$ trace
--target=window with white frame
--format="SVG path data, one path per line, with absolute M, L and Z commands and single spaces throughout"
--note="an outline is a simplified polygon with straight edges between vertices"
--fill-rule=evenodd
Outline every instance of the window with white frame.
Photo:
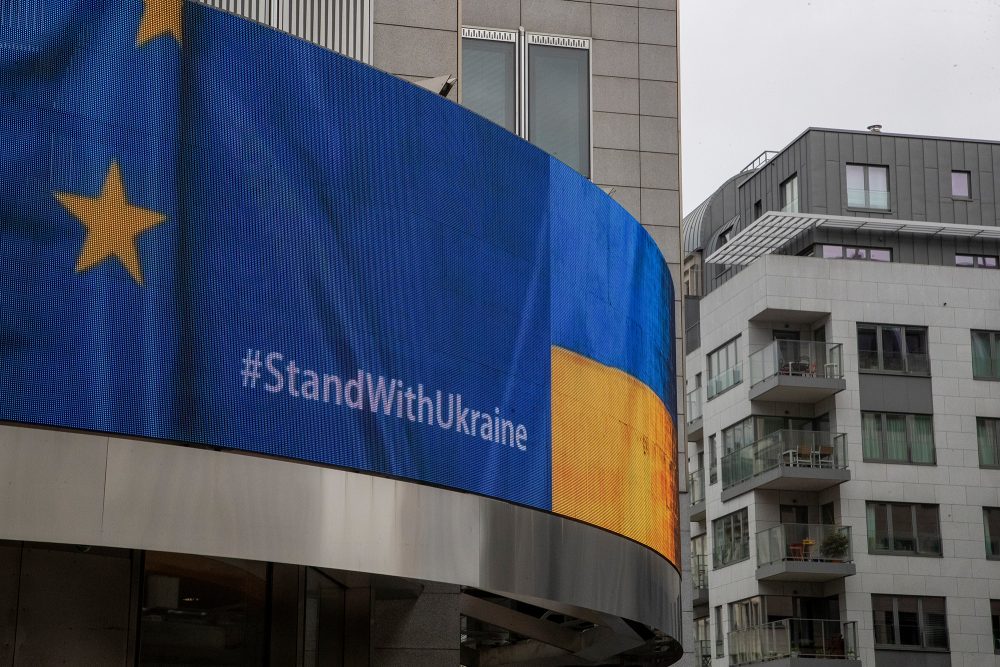
M 889 210 L 889 178 L 887 166 L 872 165 L 846 164 L 847 203 L 848 207 L 882 210 Z
M 591 174 L 591 92 L 590 39 L 584 38 L 528 33 L 522 37 L 518 32 L 483 28 L 463 27 L 462 104 L 472 110 L 526 139 L 587 177 Z

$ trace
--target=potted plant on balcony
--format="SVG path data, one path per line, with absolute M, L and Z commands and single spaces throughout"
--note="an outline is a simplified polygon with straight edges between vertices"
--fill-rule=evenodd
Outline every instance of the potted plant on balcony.
M 825 558 L 835 562 L 841 562 L 848 552 L 850 547 L 850 541 L 848 536 L 845 531 L 835 530 L 827 534 L 824 538 L 821 544 L 821 551 Z

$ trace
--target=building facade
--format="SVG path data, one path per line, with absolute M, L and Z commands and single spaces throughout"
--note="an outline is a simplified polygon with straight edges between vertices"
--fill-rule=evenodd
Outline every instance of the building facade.
M 1000 205 L 1000 143 L 886 134 L 809 128 L 781 151 L 764 153 L 685 218 L 689 478 L 697 663 L 701 665 L 820 664 L 973 666 L 1000 664 L 1000 567 L 996 537 L 1000 481 L 997 458 L 1000 393 L 996 345 L 1000 322 Z
M 0 444 L 0 665 L 167 664 L 317 665 L 670 664 L 679 660 L 691 618 L 680 581 L 687 541 L 686 507 L 676 507 L 684 405 L 672 406 L 683 377 L 676 29 L 675 0 L 604 3 L 576 0 L 217 0 L 183 3 L 181 25 L 168 12 L 147 32 L 143 2 L 85 9 L 123 13 L 86 29 L 56 31 L 70 16 L 45 14 L 36 0 L 21 0 L 0 22 L 3 81 L 45 98 L 37 81 L 53 72 L 72 90 L 94 93 L 94 105 L 41 102 L 24 117 L 48 121 L 0 126 L 16 146 L 51 146 L 41 161 L 29 150 L 9 154 L 24 181 L 0 193 L 4 213 L 43 212 L 1 237 L 2 277 Z M 112 193 L 130 210 L 144 208 L 187 228 L 173 239 L 145 230 L 132 259 L 124 252 L 89 265 L 80 254 L 89 202 Z M 209 72 L 212 84 L 183 87 L 179 149 L 164 138 L 178 114 L 158 116 L 173 98 L 134 109 L 122 90 L 179 91 L 171 66 L 183 48 L 184 74 Z M 163 205 L 153 172 L 135 175 L 135 156 L 156 156 L 161 143 L 185 161 L 165 168 L 185 198 Z M 260 254 L 231 271 L 215 261 L 258 244 L 314 269 L 282 276 Z M 53 109 L 85 117 L 70 132 L 20 141 L 51 126 Z M 551 453 L 517 468 L 508 458 L 538 456 L 535 423 L 551 430 Z M 23 280 L 18 258 L 30 260 L 32 278 L 46 266 L 67 267 L 54 282 Z M 88 53 L 124 54 L 94 80 Z M 106 92 L 93 83 L 109 72 L 137 78 Z M 341 237 L 305 221 L 330 220 L 356 232 Z M 462 396 L 482 398 L 463 433 Z M 442 417 L 442 394 L 458 397 L 454 423 Z M 217 200 L 232 197 L 199 222 L 190 210 Z M 379 380 L 399 389 L 395 399 L 378 407 Z M 482 474 L 465 476 L 468 451 L 483 459 Z M 225 131 L 184 136 L 210 117 Z M 41 363 L 58 382 L 34 383 L 31 369 Z M 313 334 L 290 330 L 314 317 L 323 324 Z M 212 276 L 211 288 L 189 290 L 193 276 Z M 154 306 L 138 300 L 136 285 L 162 300 Z M 344 411 L 311 414 L 309 400 Z M 239 357 L 215 344 L 239 339 Z M 339 52 L 374 68 L 343 61 L 317 47 Z M 269 236 L 281 223 L 304 233 Z M 56 43 L 56 60 L 32 69 Z M 92 319 L 77 313 L 86 304 L 100 306 Z M 75 323 L 87 335 L 55 335 Z M 295 36 L 282 41 L 255 22 Z M 334 81 L 316 80 L 315 73 L 340 72 Z M 154 347 L 165 367 L 150 367 Z

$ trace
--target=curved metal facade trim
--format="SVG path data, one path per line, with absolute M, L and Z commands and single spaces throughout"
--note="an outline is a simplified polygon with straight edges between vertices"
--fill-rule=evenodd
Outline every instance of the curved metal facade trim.
M 594 610 L 643 623 L 680 638 L 680 575 L 668 561 L 641 545 L 586 524 L 480 496 L 352 472 L 254 456 L 84 434 L 8 425 L 0 427 L 0 539 L 69 543 L 178 552 L 307 565 L 412 578 L 474 587 L 515 597 L 543 601 L 555 608 Z

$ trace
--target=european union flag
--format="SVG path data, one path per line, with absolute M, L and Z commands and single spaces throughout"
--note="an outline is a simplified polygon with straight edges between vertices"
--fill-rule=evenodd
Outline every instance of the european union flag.
M 105 431 L 119 430 L 125 422 L 141 433 L 157 433 L 173 419 L 173 399 L 163 391 L 162 374 L 175 366 L 178 350 L 176 303 L 179 283 L 174 259 L 178 245 L 177 198 L 180 2 L 164 0 L 64 2 L 16 0 L 0 20 L 0 221 L 3 249 L 0 253 L 0 357 L 5 397 L 0 415 L 21 420 Z

